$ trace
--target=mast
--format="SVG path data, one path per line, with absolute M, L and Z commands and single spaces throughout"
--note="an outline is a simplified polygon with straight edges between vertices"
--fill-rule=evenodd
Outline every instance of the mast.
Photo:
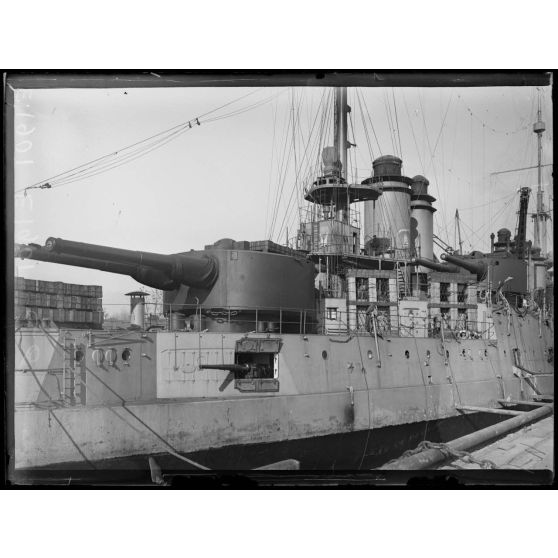
M 354 145 L 347 140 L 347 115 L 351 108 L 347 104 L 347 87 L 338 87 L 334 89 L 333 110 L 333 145 L 323 147 L 322 153 L 323 167 L 323 174 L 317 178 L 309 189 L 305 189 L 304 199 L 322 208 L 320 212 L 312 212 L 312 222 L 300 225 L 304 228 L 304 236 L 310 241 L 306 244 L 311 252 L 323 254 L 328 265 L 334 263 L 329 261 L 329 257 L 336 258 L 342 254 L 359 254 L 359 228 L 350 225 L 349 208 L 351 203 L 375 200 L 382 194 L 380 187 L 371 181 L 366 181 L 356 184 L 350 184 L 347 169 L 347 150 Z
M 347 180 L 347 114 L 348 110 L 347 101 L 347 87 L 336 87 L 335 92 L 334 123 L 334 142 L 335 149 L 340 165 L 340 177 Z
M 533 131 L 537 134 L 538 146 L 538 166 L 537 164 L 538 176 L 537 203 L 536 212 L 532 216 L 534 220 L 534 246 L 540 249 L 540 257 L 546 257 L 547 247 L 547 239 L 546 222 L 549 217 L 549 213 L 545 211 L 543 198 L 542 181 L 542 135 L 545 130 L 545 124 L 542 120 L 541 101 L 541 95 L 539 90 L 538 104 L 537 121 L 533 127 Z
M 348 110 L 347 103 L 347 87 L 336 87 L 334 98 L 334 150 L 338 163 L 339 177 L 341 182 L 345 181 L 346 184 L 348 178 L 347 169 L 347 114 Z M 337 201 L 336 208 L 337 219 L 344 223 L 348 223 L 349 217 L 348 208 L 347 197 L 339 197 Z

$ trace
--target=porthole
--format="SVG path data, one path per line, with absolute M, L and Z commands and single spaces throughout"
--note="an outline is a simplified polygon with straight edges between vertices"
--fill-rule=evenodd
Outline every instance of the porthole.
M 372 350 L 368 350 L 368 351 L 367 355 L 369 359 L 373 359 L 373 354 Z
M 106 350 L 105 354 L 105 358 L 107 362 L 108 365 L 115 365 L 115 364 L 117 360 L 117 353 L 116 349 L 112 348 Z
M 410 354 L 408 350 L 405 350 L 405 354 L 404 352 L 406 358 L 408 359 L 410 358 Z
M 93 361 L 94 361 L 97 366 L 101 366 L 105 359 L 104 351 L 101 349 L 95 349 L 92 354 Z
M 132 351 L 128 348 L 126 348 L 122 351 L 122 355 L 121 356 L 123 361 L 127 363 L 131 360 Z

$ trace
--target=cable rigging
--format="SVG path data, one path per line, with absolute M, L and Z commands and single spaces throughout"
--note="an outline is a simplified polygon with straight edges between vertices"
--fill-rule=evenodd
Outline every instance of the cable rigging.
M 515 134 L 530 128 L 530 123 L 515 130 L 511 131 L 499 130 L 487 124 L 480 117 L 475 114 L 465 102 L 459 93 L 457 96 L 461 101 L 470 115 L 478 121 L 485 127 L 491 131 L 495 133 L 499 133 L 507 135 Z
M 302 166 L 305 160 L 307 161 L 306 171 L 308 168 L 310 163 L 310 159 L 306 157 L 312 138 L 315 127 L 320 110 L 324 95 L 323 94 L 308 136 L 302 157 L 300 162 L 300 166 L 297 165 L 296 152 L 296 147 L 294 139 L 294 131 L 292 146 L 295 157 L 295 178 L 282 222 L 277 237 L 280 238 L 285 225 L 289 225 L 292 223 L 293 217 L 290 213 L 290 210 L 293 199 L 296 201 L 296 198 L 293 198 L 295 192 L 298 190 L 299 178 L 302 170 Z M 298 125 L 299 133 L 301 133 L 300 128 L 300 117 L 295 121 L 293 121 L 293 128 Z M 297 110 L 298 115 L 300 111 L 300 101 Z M 294 218 L 297 215 L 294 212 Z
M 403 158 L 400 134 L 396 104 L 395 96 L 394 92 L 394 88 L 392 88 L 392 93 L 394 109 L 396 126 L 397 134 L 397 139 L 399 143 L 399 155 L 401 159 L 405 159 Z
M 196 117 L 110 153 L 82 164 L 16 191 L 16 193 L 24 192 L 26 196 L 28 189 L 48 189 L 55 188 L 85 179 L 121 166 L 149 153 L 165 145 L 182 134 L 203 123 L 209 123 L 238 115 L 261 106 L 282 94 L 285 90 L 246 106 L 227 113 L 209 118 L 205 118 L 224 108 L 242 100 L 264 89 L 258 88 Z

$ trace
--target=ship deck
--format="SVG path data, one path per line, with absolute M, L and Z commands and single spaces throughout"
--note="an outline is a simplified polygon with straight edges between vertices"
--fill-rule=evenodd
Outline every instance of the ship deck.
M 496 469 L 542 470 L 540 469 L 553 470 L 554 428 L 554 416 L 552 415 L 537 422 L 526 426 L 521 429 L 483 447 L 469 453 L 472 461 L 467 457 L 463 459 L 458 459 L 441 467 L 440 470 L 480 469 L 483 462 L 491 462 Z

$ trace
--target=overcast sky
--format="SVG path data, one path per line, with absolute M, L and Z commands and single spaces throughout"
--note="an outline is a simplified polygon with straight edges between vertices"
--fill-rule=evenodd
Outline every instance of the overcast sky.
M 159 149 L 105 173 L 49 190 L 30 190 L 26 198 L 16 197 L 15 241 L 43 243 L 50 236 L 124 248 L 169 253 L 198 249 L 226 236 L 238 240 L 260 240 L 267 237 L 274 214 L 278 214 L 274 240 L 284 241 L 286 224 L 292 237 L 297 220 L 300 191 L 309 173 L 299 172 L 295 181 L 295 159 L 303 167 L 305 144 L 324 91 L 320 88 L 307 89 L 179 88 L 123 89 L 30 90 L 17 94 L 15 126 L 16 152 L 15 191 L 122 148 L 251 93 L 244 98 L 210 115 L 214 117 L 259 104 L 253 109 L 212 122 L 202 122 Z M 367 132 L 375 155 L 402 154 L 404 175 L 424 174 L 430 181 L 430 192 L 436 197 L 435 232 L 453 246 L 455 209 L 459 207 L 466 251 L 489 248 L 489 234 L 504 226 L 515 232 L 519 186 L 537 187 L 537 170 L 497 175 L 490 173 L 537 164 L 536 136 L 531 129 L 536 117 L 537 90 L 533 87 L 500 88 L 359 89 L 360 99 L 366 103 Z M 16 271 L 28 278 L 103 285 L 106 305 L 127 302 L 124 293 L 140 286 L 133 280 L 123 276 L 47 263 L 17 260 Z M 352 88 L 347 94 L 354 126 L 349 126 L 349 141 L 358 144 L 351 151 L 351 173 L 361 180 L 370 174 L 371 157 L 360 113 L 361 103 Z M 552 108 L 549 88 L 542 88 L 543 118 L 547 127 L 543 144 L 543 163 L 552 162 Z M 285 159 L 294 137 L 288 123 L 296 115 L 295 150 L 298 158 Z M 551 193 L 550 170 L 547 166 L 542 176 L 547 196 Z M 549 249 L 552 249 L 552 233 L 549 227 Z M 530 209 L 536 206 L 533 192 Z

